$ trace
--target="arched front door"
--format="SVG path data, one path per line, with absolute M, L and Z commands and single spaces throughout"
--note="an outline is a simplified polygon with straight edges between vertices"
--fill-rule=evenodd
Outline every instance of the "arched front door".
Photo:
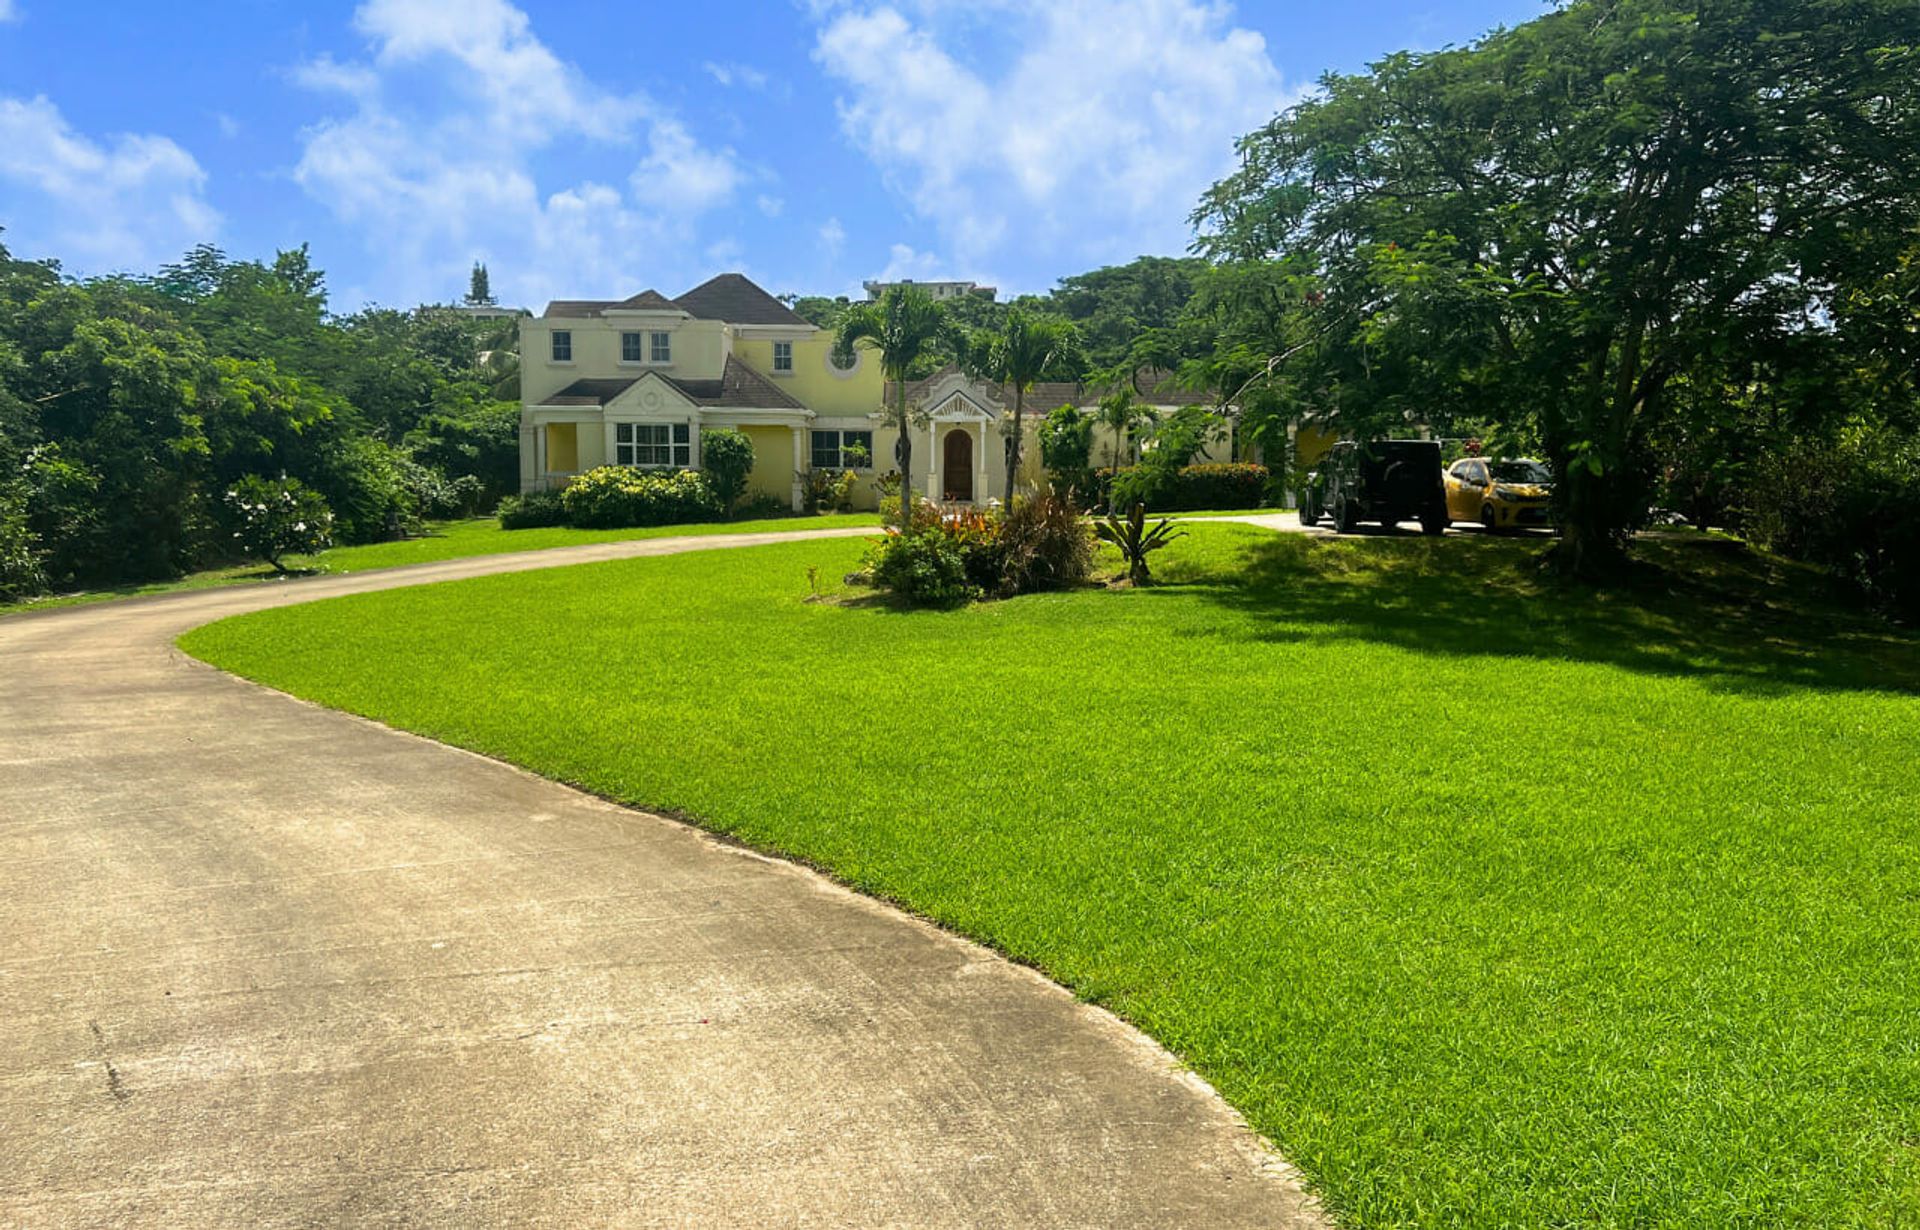
M 973 478 L 973 443 L 971 433 L 965 428 L 954 428 L 945 435 L 943 450 L 943 499 L 953 502 L 970 502 L 974 499 Z

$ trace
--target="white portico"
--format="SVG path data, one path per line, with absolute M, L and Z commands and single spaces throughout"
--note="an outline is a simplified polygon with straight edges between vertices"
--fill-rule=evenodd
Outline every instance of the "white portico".
M 944 502 L 985 503 L 992 499 L 1004 500 L 1006 494 L 995 485 L 1004 486 L 1004 460 L 998 466 L 988 465 L 995 451 L 989 444 L 996 439 L 1005 411 L 986 387 L 955 371 L 936 378 L 924 391 L 926 434 L 918 443 L 924 454 L 915 456 L 917 474 L 923 493 Z

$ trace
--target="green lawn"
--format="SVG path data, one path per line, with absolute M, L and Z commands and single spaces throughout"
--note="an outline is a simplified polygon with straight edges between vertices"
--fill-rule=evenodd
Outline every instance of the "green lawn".
M 431 523 L 420 536 L 399 541 L 338 547 L 313 556 L 291 556 L 285 563 L 298 572 L 347 573 L 482 555 L 636 539 L 879 525 L 876 513 L 852 513 L 612 530 L 584 530 L 560 527 L 506 531 L 492 517 Z M 84 604 L 126 597 L 285 579 L 265 564 L 249 563 L 196 572 L 176 580 L 144 583 L 0 604 L 0 615 L 21 610 Z
M 1544 589 L 1529 564 L 1539 544 L 1475 538 L 1327 540 L 1200 525 L 1155 560 L 1166 587 L 1035 596 L 941 614 L 807 601 L 809 566 L 837 578 L 859 557 L 859 541 L 819 541 L 502 576 L 283 608 L 212 625 L 182 638 L 188 651 L 247 676 L 798 856 L 999 948 L 1125 1016 L 1183 1056 L 1304 1169 L 1344 1226 L 1914 1226 L 1920 1200 L 1920 641 L 1826 607 L 1812 578 L 1724 544 L 1647 544 L 1673 570 L 1620 594 Z

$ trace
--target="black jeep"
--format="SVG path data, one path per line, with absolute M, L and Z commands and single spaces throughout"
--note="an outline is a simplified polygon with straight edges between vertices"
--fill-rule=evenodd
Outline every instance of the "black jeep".
M 1330 516 L 1335 528 L 1342 533 L 1353 533 L 1362 522 L 1376 522 L 1389 528 L 1405 520 L 1418 520 L 1426 534 L 1440 535 L 1449 524 L 1442 474 L 1441 445 L 1435 440 L 1387 440 L 1363 443 L 1344 440 L 1333 445 L 1317 470 L 1308 475 L 1298 514 L 1303 525 L 1314 525 L 1324 516 Z

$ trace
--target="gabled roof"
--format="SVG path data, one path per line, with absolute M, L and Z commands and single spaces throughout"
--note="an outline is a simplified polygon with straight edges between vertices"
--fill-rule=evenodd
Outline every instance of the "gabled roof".
M 656 290 L 650 288 L 642 292 L 611 306 L 624 309 L 639 310 L 682 310 L 679 306 Z
M 548 406 L 605 406 L 637 381 L 637 377 L 622 378 L 578 379 L 556 393 L 534 404 Z
M 806 409 L 801 403 L 733 356 L 729 354 L 720 379 L 697 380 L 660 375 L 697 404 L 719 408 L 764 409 Z
M 1027 390 L 1022 404 L 1026 416 L 1042 416 L 1065 404 L 1090 405 L 1095 395 L 1078 382 L 1061 381 L 1057 382 L 1037 382 Z M 907 396 L 910 403 L 922 403 L 935 386 L 960 370 L 956 364 L 948 364 L 925 379 L 908 383 Z M 995 388 L 976 381 L 986 387 L 990 395 L 1007 407 L 1014 405 L 1014 391 L 1009 384 Z M 890 383 L 884 388 L 884 404 L 891 406 L 896 386 Z
M 795 314 L 777 299 L 739 273 L 725 273 L 717 276 L 680 296 L 674 304 L 697 318 L 722 321 L 734 324 L 811 326 L 809 322 Z
M 542 406 L 605 407 L 641 380 L 651 376 L 664 382 L 698 405 L 715 408 L 805 410 L 803 404 L 729 354 L 721 377 L 714 379 L 689 379 L 655 371 L 637 377 L 580 379 L 534 404 Z

